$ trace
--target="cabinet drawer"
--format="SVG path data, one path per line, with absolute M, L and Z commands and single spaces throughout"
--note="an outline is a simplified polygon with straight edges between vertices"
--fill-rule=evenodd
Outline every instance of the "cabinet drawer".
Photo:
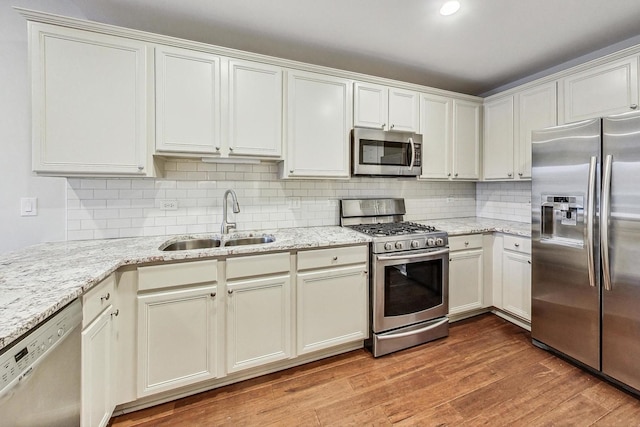
M 83 328 L 90 324 L 101 312 L 112 304 L 115 296 L 115 275 L 112 274 L 82 296 L 83 314 Z
M 369 252 L 367 246 L 357 246 L 353 247 L 333 248 L 299 252 L 298 255 L 298 270 L 302 270 L 320 268 L 360 263 L 367 263 Z
M 272 274 L 290 271 L 290 253 L 278 253 L 276 254 L 271 254 L 252 256 L 246 256 L 235 258 L 231 258 L 227 260 L 226 271 L 226 275 L 227 279 L 236 279 L 238 278 Z
M 451 252 L 456 251 L 469 249 L 473 249 L 482 248 L 483 243 L 483 238 L 482 234 L 470 234 L 472 235 L 454 236 L 449 238 L 449 246 Z
M 519 237 L 509 235 L 505 235 L 504 240 L 504 249 L 517 252 L 529 254 L 531 253 L 531 241 L 529 238 Z
M 164 288 L 201 283 L 208 283 L 217 281 L 217 260 L 201 261 L 143 267 L 138 268 L 138 291 Z

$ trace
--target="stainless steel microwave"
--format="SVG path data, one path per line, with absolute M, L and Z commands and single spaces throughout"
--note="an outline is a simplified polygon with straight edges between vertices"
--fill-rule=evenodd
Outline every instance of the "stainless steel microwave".
M 389 132 L 375 129 L 359 128 L 354 128 L 352 132 L 352 175 L 379 176 L 421 176 L 421 157 L 422 135 L 405 132 Z

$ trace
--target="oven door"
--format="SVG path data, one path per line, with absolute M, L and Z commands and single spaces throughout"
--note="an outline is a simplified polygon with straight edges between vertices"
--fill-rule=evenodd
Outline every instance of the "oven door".
M 372 284 L 372 332 L 377 333 L 445 316 L 448 312 L 449 248 L 416 252 L 416 251 L 399 254 L 384 254 L 374 255 Z

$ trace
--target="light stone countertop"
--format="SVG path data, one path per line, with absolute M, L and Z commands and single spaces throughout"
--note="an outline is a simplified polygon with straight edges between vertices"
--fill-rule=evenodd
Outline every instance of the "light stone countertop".
M 470 234 L 494 232 L 509 234 L 527 237 L 531 237 L 531 224 L 529 223 L 491 219 L 476 217 L 466 217 L 462 218 L 440 219 L 417 221 L 416 222 L 423 224 L 431 225 L 441 230 L 445 231 L 451 236 Z
M 231 233 L 224 238 L 272 235 L 277 241 L 267 244 L 167 252 L 163 252 L 158 249 L 164 242 L 178 240 L 187 237 L 220 238 L 219 234 L 176 236 L 156 236 L 132 238 L 44 243 L 0 255 L 0 351 L 95 285 L 122 266 L 168 261 L 192 260 L 233 255 L 295 250 L 368 243 L 370 238 L 362 234 L 337 226 L 265 230 L 253 233 L 247 232 Z

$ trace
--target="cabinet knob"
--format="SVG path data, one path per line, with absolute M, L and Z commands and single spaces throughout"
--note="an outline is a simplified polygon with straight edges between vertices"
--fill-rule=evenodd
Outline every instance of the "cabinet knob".
M 220 147 L 218 146 L 215 147 L 216 152 L 219 152 L 220 151 Z
M 468 246 L 469 244 L 468 240 L 467 242 L 466 240 L 464 243 L 465 246 Z
M 229 289 L 228 292 L 229 295 L 232 295 L 234 291 L 232 290 L 234 289 Z
M 447 176 L 450 177 L 451 177 L 451 173 L 448 173 Z
M 390 129 L 392 129 L 396 126 L 394 124 L 391 124 Z
M 529 263 L 527 264 L 531 264 L 531 260 L 526 261 Z
M 289 170 L 289 173 L 292 174 L 294 173 L 294 170 Z
M 110 293 L 107 293 L 107 294 L 101 297 L 101 301 L 108 301 L 110 298 Z
M 517 248 L 520 246 L 519 243 L 514 243 L 514 246 Z
M 513 174 L 512 173 L 508 173 L 508 177 L 512 177 Z
M 630 107 L 630 109 L 635 110 L 638 108 L 638 104 L 631 104 Z
M 521 177 L 524 175 L 522 174 L 524 173 L 520 172 L 517 174 Z
M 211 292 L 213 293 L 210 293 L 210 295 L 212 298 L 216 297 L 216 293 L 215 292 Z
M 117 317 L 119 314 L 119 309 L 117 309 L 113 312 L 112 312 L 110 316 L 113 318 L 113 317 Z
M 336 257 L 335 255 L 333 258 L 333 261 L 337 261 L 338 259 L 337 255 Z
M 232 152 L 233 152 L 233 147 L 229 147 L 229 151 Z
M 138 169 L 139 171 L 143 171 L 144 170 L 144 166 L 140 165 L 139 164 Z
M 455 172 L 454 177 L 457 177 L 458 175 L 458 173 L 456 173 Z

